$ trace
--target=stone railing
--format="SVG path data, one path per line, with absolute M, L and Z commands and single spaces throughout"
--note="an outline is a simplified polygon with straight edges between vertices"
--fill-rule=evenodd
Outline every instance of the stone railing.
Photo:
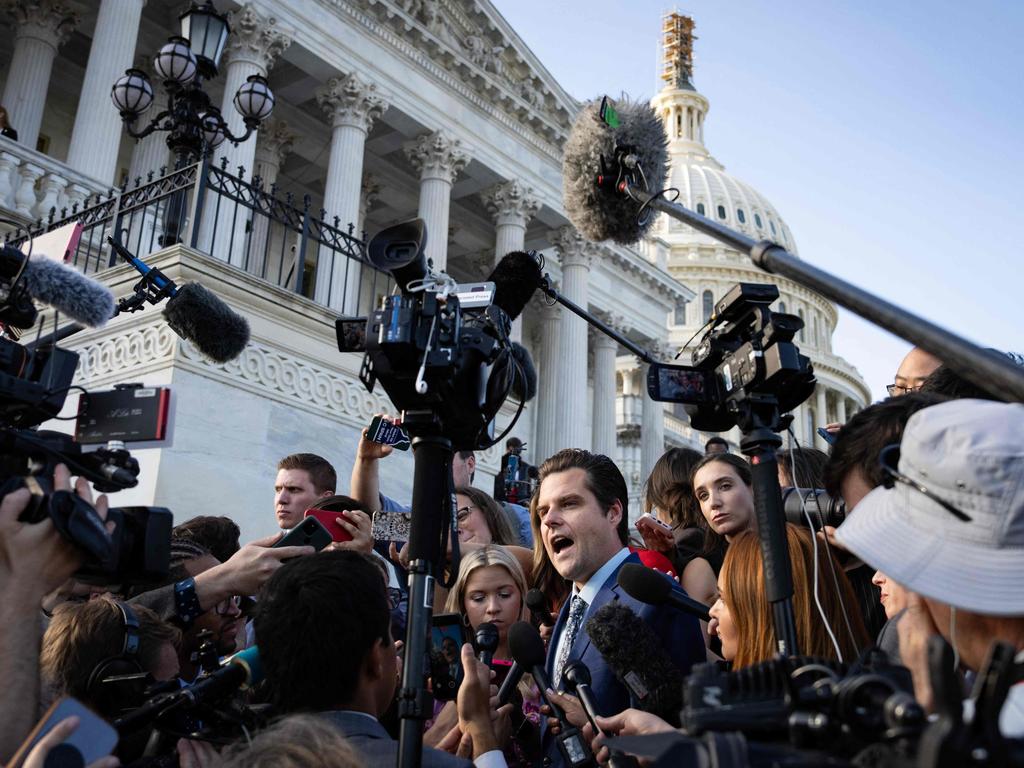
M 62 162 L 4 137 L 0 137 L 0 214 L 26 224 L 41 219 L 49 217 L 51 210 L 55 211 L 55 217 L 62 218 L 62 208 L 69 212 L 72 208 L 94 194 L 107 192 L 109 186 L 75 171 Z

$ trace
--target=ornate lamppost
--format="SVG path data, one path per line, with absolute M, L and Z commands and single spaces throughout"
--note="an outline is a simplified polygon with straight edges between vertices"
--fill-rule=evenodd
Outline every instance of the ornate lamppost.
M 175 156 L 176 167 L 180 168 L 207 157 L 226 140 L 236 145 L 245 141 L 272 112 L 275 100 L 265 77 L 251 74 L 234 95 L 233 104 L 243 119 L 246 130 L 240 137 L 233 134 L 222 115 L 203 88 L 203 82 L 217 76 L 219 63 L 230 31 L 226 15 L 217 11 L 211 0 L 200 4 L 195 2 L 180 16 L 181 36 L 172 36 L 154 57 L 154 69 L 162 80 L 168 95 L 168 106 L 141 129 L 135 128 L 139 117 L 151 107 L 154 99 L 153 87 L 146 73 L 138 69 L 129 69 L 112 86 L 111 97 L 124 122 L 127 133 L 134 138 L 141 139 L 157 131 L 167 132 L 167 144 Z M 169 200 L 160 244 L 165 247 L 178 241 L 185 193 L 177 193 Z

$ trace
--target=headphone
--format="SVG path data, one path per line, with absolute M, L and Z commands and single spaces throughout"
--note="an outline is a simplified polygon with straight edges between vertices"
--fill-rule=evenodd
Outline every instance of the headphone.
M 123 641 L 119 654 L 101 660 L 91 671 L 87 684 L 87 698 L 101 714 L 114 714 L 121 711 L 126 705 L 132 705 L 144 691 L 149 682 L 138 656 L 140 643 L 140 624 L 137 616 L 127 602 L 113 601 L 119 610 L 123 621 Z

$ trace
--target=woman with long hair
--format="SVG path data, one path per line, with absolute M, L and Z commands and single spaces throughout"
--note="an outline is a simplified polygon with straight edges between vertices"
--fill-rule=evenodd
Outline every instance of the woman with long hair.
M 709 543 L 713 536 L 724 538 L 728 543 L 734 537 L 746 531 L 756 529 L 756 521 L 750 464 L 743 457 L 727 453 L 705 455 L 691 470 L 690 479 L 694 494 L 707 525 Z
M 787 523 L 786 534 L 792 568 L 794 592 L 792 601 L 799 654 L 852 662 L 869 641 L 857 608 L 856 600 L 846 576 L 829 551 L 806 530 Z M 756 533 L 747 531 L 736 535 L 730 542 L 719 577 L 719 598 L 712 607 L 709 631 L 721 640 L 723 657 L 737 669 L 769 660 L 775 656 L 777 648 L 772 609 L 767 596 L 760 542 Z

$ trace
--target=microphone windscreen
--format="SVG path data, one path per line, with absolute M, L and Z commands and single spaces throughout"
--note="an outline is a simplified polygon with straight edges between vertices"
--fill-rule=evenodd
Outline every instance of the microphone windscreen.
M 537 259 L 522 251 L 515 251 L 507 254 L 499 261 L 492 272 L 486 279 L 495 285 L 493 304 L 503 309 L 511 320 L 516 319 L 522 312 L 540 283 L 542 276 L 540 265 Z
M 659 572 L 638 563 L 625 563 L 620 570 L 617 577 L 618 584 L 633 598 L 647 604 L 658 605 L 662 604 L 667 600 L 672 589 L 672 585 L 668 578 Z
M 551 619 L 550 609 L 548 601 L 543 592 L 537 588 L 532 588 L 527 591 L 525 601 L 528 609 L 537 616 L 545 619 Z
M 522 402 L 531 400 L 537 394 L 537 374 L 529 352 L 523 345 L 517 342 L 511 342 L 511 356 L 518 364 L 518 369 L 514 369 L 511 391 L 513 395 Z
M 478 651 L 488 651 L 492 652 L 496 650 L 500 639 L 497 628 L 493 623 L 487 622 L 479 624 L 475 632 L 475 636 L 476 646 Z
M 517 622 L 510 627 L 508 635 L 509 650 L 515 662 L 525 669 L 530 670 L 538 666 L 543 667 L 545 662 L 545 650 L 544 643 L 537 629 L 527 622 Z
M 642 227 L 638 220 L 640 204 L 625 195 L 599 188 L 596 184 L 596 178 L 601 168 L 601 156 L 609 163 L 614 159 L 614 148 L 620 145 L 633 147 L 647 182 L 647 191 L 654 195 L 664 188 L 667 174 L 667 139 L 662 122 L 649 105 L 624 99 L 614 104 L 621 124 L 613 129 L 599 118 L 600 100 L 588 103 L 579 112 L 565 145 L 563 159 L 563 201 L 567 216 L 583 237 L 596 242 L 610 239 L 623 244 L 634 243 L 643 237 L 652 226 L 655 216 L 648 216 Z
M 114 295 L 107 287 L 59 261 L 42 256 L 28 258 L 21 279 L 22 283 L 31 297 L 56 309 L 82 325 L 90 327 L 101 327 L 113 316 L 115 305 Z
M 652 630 L 639 616 L 626 606 L 613 602 L 601 607 L 586 623 L 586 631 L 592 642 L 616 676 L 632 693 L 640 709 L 655 714 L 671 723 L 677 723 L 682 705 L 682 674 L 667 654 L 662 644 Z
M 249 340 L 250 331 L 248 321 L 211 292 L 198 283 L 189 283 L 178 288 L 177 293 L 169 299 L 163 313 L 170 327 L 180 336 L 192 342 L 203 355 L 217 362 L 225 363 L 239 356 Z
M 226 663 L 231 663 L 241 665 L 246 669 L 247 675 L 245 687 L 251 687 L 261 682 L 264 678 L 264 674 L 262 665 L 258 650 L 258 646 L 252 646 L 235 654 L 228 659 Z

